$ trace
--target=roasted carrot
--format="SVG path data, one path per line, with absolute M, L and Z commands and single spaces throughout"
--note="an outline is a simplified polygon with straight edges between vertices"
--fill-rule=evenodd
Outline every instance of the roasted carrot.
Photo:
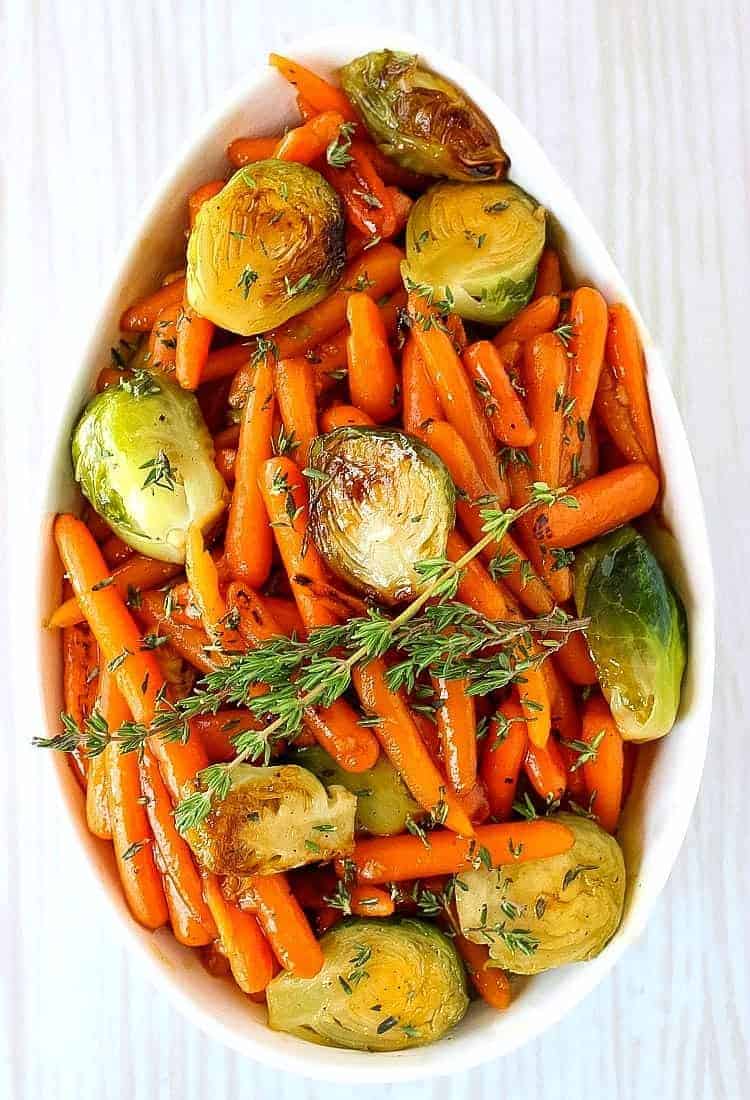
M 275 392 L 286 435 L 294 444 L 294 453 L 301 463 L 305 463 L 313 439 L 318 435 L 317 418 L 316 393 L 313 366 L 309 360 L 303 357 L 278 359 L 274 374 Z
M 271 949 L 253 913 L 246 912 L 228 903 L 222 894 L 218 879 L 212 875 L 203 875 L 203 887 L 206 900 L 219 932 L 221 950 L 229 962 L 234 979 L 245 993 L 252 994 L 265 989 L 274 974 L 274 962 Z
M 523 343 L 553 329 L 557 320 L 559 312 L 559 298 L 554 294 L 548 294 L 532 301 L 526 306 L 510 321 L 502 328 L 493 341 L 499 349 L 513 340 Z
M 352 405 L 338 404 L 330 407 L 322 413 L 320 419 L 321 427 L 324 432 L 330 432 L 340 427 L 359 426 L 375 426 L 375 421 L 365 411 Z
M 253 389 L 248 395 L 243 414 L 239 445 L 234 469 L 235 487 L 229 509 L 224 546 L 225 561 L 230 574 L 257 588 L 264 584 L 270 573 L 273 549 L 273 540 L 258 484 L 259 471 L 272 452 L 271 438 L 274 409 L 273 366 L 270 355 L 265 355 L 256 363 L 253 374 Z
M 563 441 L 562 470 L 562 481 L 566 483 L 577 477 L 581 451 L 586 429 L 591 413 L 602 367 L 607 329 L 607 305 L 601 294 L 591 287 L 584 286 L 576 289 L 571 299 L 570 322 L 572 329 L 569 346 L 570 372 L 565 401 L 572 406 L 566 413 L 566 423 Z
M 379 309 L 371 297 L 363 293 L 353 293 L 347 301 L 347 318 L 349 326 L 347 349 L 349 389 L 352 403 L 363 410 L 375 423 L 383 423 L 394 418 L 400 406 L 400 394 L 398 377 L 388 343 L 386 330 Z
M 480 852 L 483 848 L 493 866 L 502 866 L 562 854 L 572 846 L 573 836 L 568 827 L 548 819 L 478 826 L 473 837 L 460 836 L 447 830 L 431 831 L 428 846 L 417 836 L 405 835 L 359 840 L 351 857 L 358 881 L 376 884 L 401 881 L 435 875 L 453 874 L 469 870 L 474 864 L 481 865 Z M 337 861 L 337 871 L 344 873 L 343 861 Z
M 249 138 L 245 137 L 233 140 L 227 148 L 227 157 L 234 166 L 239 168 L 248 164 L 273 157 L 279 144 L 279 137 L 261 137 Z
M 325 154 L 327 147 L 336 140 L 345 120 L 338 111 L 332 110 L 319 113 L 298 127 L 289 130 L 279 143 L 273 155 L 276 159 L 300 163 L 308 165 Z
M 481 754 L 480 773 L 487 789 L 491 814 L 496 821 L 505 821 L 511 817 L 518 779 L 525 755 L 528 739 L 527 729 L 522 710 L 515 699 L 509 698 L 498 707 L 502 720 L 495 719 L 491 722 Z
M 191 228 L 194 226 L 199 211 L 205 202 L 216 196 L 225 186 L 225 180 L 214 180 L 202 185 L 190 194 L 188 198 L 189 223 Z
M 180 305 L 183 300 L 185 288 L 185 278 L 178 278 L 149 295 L 139 299 L 124 311 L 120 319 L 120 327 L 121 331 L 138 332 L 149 332 L 153 327 L 161 310 L 167 306 Z
M 160 310 L 149 335 L 148 346 L 148 364 L 151 369 L 168 372 L 174 369 L 176 356 L 178 329 L 178 323 L 182 314 L 182 302 L 166 305 Z
M 534 300 L 549 295 L 560 295 L 562 284 L 559 255 L 553 248 L 547 247 L 542 253 L 537 270 L 537 275 L 533 297 Z
M 311 978 L 317 974 L 323 965 L 323 955 L 319 944 L 299 903 L 292 892 L 284 874 L 262 875 L 252 876 L 246 883 L 243 900 L 253 908 L 281 966 L 301 978 Z
M 652 470 L 658 474 L 659 468 L 658 453 L 646 381 L 645 361 L 634 319 L 625 305 L 617 304 L 610 308 L 606 344 L 606 355 L 617 379 L 622 383 L 627 397 L 630 415 L 638 441 Z
M 370 885 L 355 885 L 350 890 L 350 902 L 352 914 L 363 917 L 380 918 L 391 916 L 395 910 L 394 902 L 389 892 Z
M 204 367 L 209 353 L 215 327 L 212 322 L 198 315 L 186 302 L 182 308 L 181 314 L 177 324 L 177 339 L 175 361 L 175 378 L 184 389 L 194 390 L 199 385 Z
M 526 405 L 536 436 L 528 448 L 528 454 L 532 464 L 533 480 L 543 482 L 553 489 L 560 485 L 560 467 L 568 365 L 565 349 L 561 340 L 552 333 L 544 333 L 525 344 L 522 368 L 523 385 L 526 391 Z
M 299 95 L 317 112 L 332 110 L 338 111 L 347 121 L 357 121 L 356 113 L 343 91 L 298 63 L 272 52 L 269 56 L 269 64 L 276 68 L 286 80 L 296 88 Z
M 643 464 L 632 464 L 614 470 L 573 487 L 569 495 L 577 502 L 577 507 L 570 507 L 561 502 L 554 504 L 547 512 L 544 538 L 552 546 L 569 548 L 599 536 L 647 512 L 655 502 L 659 486 L 658 479 L 650 467 Z
M 354 141 L 348 151 L 349 161 L 341 167 L 328 164 L 321 165 L 322 173 L 330 184 L 339 194 L 344 204 L 349 221 L 359 232 L 372 238 L 388 239 L 395 231 L 397 225 L 392 194 L 375 169 L 364 144 Z
M 511 996 L 510 982 L 507 973 L 492 963 L 487 946 L 469 940 L 459 933 L 455 933 L 452 940 L 464 963 L 470 979 L 483 1000 L 498 1010 L 504 1010 L 510 1004 Z
M 412 333 L 423 359 L 425 366 L 435 388 L 445 417 L 463 438 L 490 493 L 497 497 L 498 507 L 506 507 L 509 498 L 507 485 L 500 472 L 491 432 L 450 338 L 446 332 L 437 326 L 424 327 L 426 304 L 416 294 L 409 294 L 409 311 L 413 320 Z
M 428 811 L 435 812 L 439 806 L 445 810 L 444 823 L 448 828 L 467 836 L 472 836 L 473 829 L 467 815 L 456 797 L 446 784 L 432 760 L 417 729 L 404 696 L 400 693 L 390 691 L 386 683 L 386 667 L 381 658 L 353 668 L 353 682 L 363 707 L 367 713 L 380 719 L 374 731 L 382 747 L 417 802 Z
M 442 746 L 442 755 L 447 776 L 454 790 L 460 795 L 474 787 L 477 773 L 476 714 L 474 697 L 467 693 L 468 681 L 454 679 L 449 681 L 440 676 L 433 676 L 433 683 L 437 705 L 436 713 L 438 730 Z
M 551 737 L 544 746 L 534 744 L 530 737 L 527 746 L 523 764 L 526 775 L 537 793 L 541 798 L 550 803 L 558 802 L 565 792 L 567 779 L 566 767 L 555 742 Z
M 591 801 L 591 809 L 604 829 L 612 834 L 616 830 L 622 803 L 623 787 L 623 739 L 612 717 L 609 707 L 603 697 L 597 694 L 590 697 L 584 704 L 582 718 L 581 740 L 590 747 L 582 766 L 584 782 Z
M 429 423 L 434 420 L 442 419 L 442 410 L 434 387 L 414 338 L 410 333 L 403 350 L 402 357 L 403 423 L 406 431 L 418 435 L 422 434 Z
M 598 417 L 618 450 L 625 459 L 634 463 L 646 463 L 646 455 L 639 440 L 631 417 L 627 393 L 623 384 L 616 377 L 612 369 L 606 363 L 601 372 L 599 383 L 595 398 L 595 407 Z
M 137 603 L 141 590 L 154 587 L 167 582 L 183 570 L 179 564 L 159 561 L 139 555 L 135 555 L 112 571 L 113 580 L 112 585 L 123 597 Z M 79 607 L 76 597 L 71 597 L 58 607 L 46 624 L 48 628 L 63 628 L 83 621 L 84 617 Z
M 147 748 L 139 758 L 140 786 L 145 800 L 145 808 L 153 838 L 155 858 L 163 873 L 173 884 L 183 903 L 178 912 L 180 926 L 173 929 L 179 939 L 183 930 L 189 937 L 188 946 L 196 946 L 211 942 L 216 935 L 216 927 L 203 895 L 201 879 L 188 844 L 175 827 L 171 800 L 153 755 Z
M 495 438 L 500 442 L 513 447 L 527 447 L 535 442 L 536 432 L 530 422 L 523 405 L 506 371 L 497 348 L 489 340 L 481 340 L 469 346 L 464 353 L 463 362 L 473 380 Z

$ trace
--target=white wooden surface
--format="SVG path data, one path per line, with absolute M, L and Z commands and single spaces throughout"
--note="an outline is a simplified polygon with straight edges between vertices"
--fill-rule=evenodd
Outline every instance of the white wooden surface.
M 719 585 L 719 668 L 712 743 L 700 800 L 682 855 L 645 934 L 604 984 L 558 1028 L 512 1057 L 462 1077 L 379 1091 L 397 1100 L 604 1096 L 616 1100 L 738 1100 L 750 1093 L 747 816 L 748 484 L 750 477 L 750 423 L 746 321 L 750 295 L 749 143 L 750 9 L 742 0 L 385 0 L 375 3 L 335 0 L 3 0 L 1 81 L 4 262 L 0 287 L 4 460 L 0 494 L 8 518 L 0 524 L 0 557 L 10 584 L 0 597 L 5 734 L 0 779 L 0 941 L 3 951 L 0 1014 L 0 1096 L 15 1100 L 231 1100 L 343 1097 L 348 1091 L 265 1070 L 224 1051 L 184 1022 L 135 970 L 108 928 L 91 884 L 52 808 L 46 762 L 29 749 L 23 706 L 24 653 L 14 642 L 14 627 L 28 611 L 16 577 L 31 507 L 39 441 L 53 427 L 67 371 L 121 238 L 139 203 L 208 105 L 269 50 L 307 30 L 345 18 L 414 30 L 477 68 L 539 137 L 609 244 L 667 356 L 704 488 Z

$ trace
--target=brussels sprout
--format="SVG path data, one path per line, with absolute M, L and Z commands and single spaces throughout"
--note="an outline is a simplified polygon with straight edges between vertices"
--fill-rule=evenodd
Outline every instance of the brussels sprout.
M 626 878 L 622 852 L 616 841 L 592 820 L 567 813 L 560 813 L 554 817 L 572 830 L 575 838 L 573 847 L 563 854 L 489 870 L 483 868 L 460 875 L 464 889 L 456 890 L 456 905 L 461 930 L 468 939 L 488 946 L 490 957 L 497 965 L 514 973 L 529 975 L 569 963 L 591 959 L 601 951 L 619 926 L 623 908 Z
M 575 594 L 578 613 L 592 620 L 585 633 L 596 665 L 601 686 L 619 730 L 625 740 L 644 741 L 661 738 L 672 728 L 679 707 L 681 684 L 686 662 L 687 628 L 683 605 L 644 538 L 633 527 L 625 526 L 577 551 L 575 571 Z
M 448 535 L 454 524 L 455 491 L 449 473 L 437 455 L 418 440 L 399 431 L 370 427 L 342 427 L 315 439 L 310 449 L 310 465 L 317 471 L 310 511 L 310 528 L 313 539 L 333 572 L 361 591 L 389 603 L 413 597 L 423 585 L 414 563 L 444 555 Z
M 428 175 L 462 180 L 495 179 L 505 177 L 510 162 L 502 147 L 496 130 L 485 116 L 455 84 L 423 67 L 416 56 L 407 53 L 384 50 L 369 53 L 349 63 L 340 70 L 341 83 L 347 95 L 361 115 L 370 134 L 380 150 L 402 167 Z
M 445 182 L 435 185 L 416 201 L 410 213 L 406 233 L 406 258 L 401 266 L 407 288 L 428 289 L 436 297 L 449 299 L 453 310 L 465 319 L 496 325 L 508 321 L 530 300 L 535 285 L 537 265 L 545 243 L 546 212 L 532 197 L 512 183 L 461 184 Z
M 340 199 L 320 174 L 307 166 L 268 159 L 239 170 L 215 197 L 202 204 L 187 246 L 187 299 L 196 312 L 232 332 L 247 335 L 268 331 L 320 301 L 340 275 L 345 261 L 344 223 Z
M 192 523 L 204 529 L 213 523 L 225 508 L 227 489 L 213 462 L 213 444 L 195 396 L 164 377 L 138 369 L 91 399 L 81 416 L 72 436 L 72 455 L 75 477 L 92 506 L 127 544 L 147 556 L 161 560 L 177 562 L 184 561 L 186 533 Z
M 465 974 L 454 945 L 436 927 L 416 919 L 397 918 L 386 920 L 353 920 L 342 922 L 320 939 L 325 964 L 313 979 L 300 979 L 285 971 L 272 980 L 266 991 L 270 1026 L 313 1042 L 356 1050 L 393 1051 L 427 1044 L 440 1038 L 463 1018 L 468 1005 Z
M 189 834 L 190 844 L 203 867 L 217 874 L 232 875 L 270 874 L 306 864 L 351 854 L 354 843 L 355 796 L 341 786 L 331 786 L 327 791 L 317 778 L 303 767 L 289 764 L 261 767 L 240 764 L 232 771 L 232 785 L 226 797 L 216 803 L 207 818 Z
M 394 835 L 405 831 L 408 819 L 417 819 L 424 812 L 411 796 L 391 763 L 382 754 L 373 767 L 363 772 L 353 773 L 344 771 L 321 746 L 310 746 L 296 751 L 293 755 L 294 761 L 313 772 L 326 786 L 333 784 L 341 785 L 357 796 L 355 831 L 364 831 L 377 835 Z

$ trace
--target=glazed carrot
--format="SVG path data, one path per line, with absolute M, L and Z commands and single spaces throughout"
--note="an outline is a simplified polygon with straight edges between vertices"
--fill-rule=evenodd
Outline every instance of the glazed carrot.
M 119 385 L 123 377 L 125 376 L 123 371 L 114 367 L 105 367 L 98 374 L 95 388 L 97 393 L 101 392 L 112 385 Z
M 356 113 L 343 91 L 296 62 L 272 52 L 269 56 L 269 64 L 276 68 L 286 80 L 296 88 L 300 96 L 317 112 L 332 110 L 338 111 L 347 121 L 357 121 Z
M 474 786 L 477 772 L 476 715 L 474 697 L 467 693 L 468 680 L 449 680 L 435 675 L 432 679 L 437 702 L 437 724 L 442 746 L 442 753 L 446 774 L 453 788 L 457 793 L 462 794 Z
M 84 614 L 99 645 L 102 661 L 113 666 L 117 684 L 137 722 L 149 726 L 155 714 L 157 697 L 164 683 L 158 662 L 152 651 L 143 649 L 140 631 L 114 586 L 94 587 L 107 580 L 109 575 L 100 550 L 84 524 L 74 516 L 62 514 L 56 518 L 53 537 Z M 169 742 L 153 736 L 150 743 L 172 797 L 176 800 L 185 785 L 206 763 L 205 753 L 193 738 L 183 742 Z
M 572 332 L 569 344 L 570 374 L 567 388 L 566 401 L 575 403 L 567 415 L 563 442 L 562 471 L 562 481 L 567 484 L 572 476 L 576 478 L 585 431 L 591 414 L 602 367 L 607 329 L 607 305 L 601 294 L 591 287 L 584 286 L 576 289 L 571 299 L 570 318 Z
M 464 963 L 470 979 L 483 1000 L 498 1010 L 504 1010 L 510 1004 L 511 996 L 510 982 L 506 971 L 492 964 L 486 944 L 477 944 L 467 939 L 459 933 L 455 933 L 452 940 Z
M 232 760 L 236 754 L 233 739 L 246 730 L 261 730 L 265 724 L 248 710 L 222 710 L 212 714 L 201 715 L 190 719 L 190 729 L 202 743 L 210 763 Z
M 87 760 L 86 788 L 86 819 L 89 832 L 103 840 L 111 839 L 111 830 L 109 814 L 106 771 L 106 765 L 102 753 Z
M 543 252 L 538 265 L 536 282 L 533 296 L 533 300 L 550 295 L 559 295 L 562 288 L 559 254 L 552 248 L 546 247 Z
M 533 300 L 502 328 L 493 341 L 498 349 L 512 341 L 523 343 L 553 329 L 557 320 L 559 312 L 559 298 L 552 293 Z
M 402 355 L 403 424 L 406 431 L 419 436 L 430 421 L 442 419 L 442 409 L 433 385 L 413 336 L 409 334 Z
M 112 572 L 113 581 L 112 585 L 126 600 L 129 596 L 137 602 L 141 589 L 151 588 L 167 582 L 183 570 L 180 564 L 159 561 L 136 554 Z M 84 617 L 75 597 L 71 597 L 58 607 L 46 624 L 48 628 L 62 628 L 83 621 Z
M 490 808 L 488 794 L 483 780 L 479 777 L 472 786 L 461 795 L 461 802 L 473 825 L 484 824 L 490 816 Z
M 229 509 L 224 546 L 225 563 L 231 575 L 242 579 L 253 587 L 262 587 L 270 573 L 273 549 L 273 540 L 258 484 L 259 471 L 272 452 L 271 436 L 274 410 L 273 365 L 270 356 L 266 355 L 259 360 L 253 371 L 253 389 L 248 395 L 243 414 L 239 445 L 234 469 L 235 487 Z
M 178 621 L 177 617 L 166 617 L 164 610 L 164 593 L 151 591 L 142 594 L 138 612 L 139 618 L 152 630 L 168 638 L 170 644 L 178 654 L 197 669 L 203 672 L 210 672 L 217 668 L 216 655 L 207 649 L 211 644 L 208 636 L 201 626 Z
M 581 740 L 590 746 L 591 758 L 585 760 L 582 766 L 584 782 L 591 801 L 591 808 L 602 828 L 611 833 L 616 831 L 622 802 L 623 786 L 623 740 L 611 714 L 609 707 L 601 695 L 593 695 L 584 704 L 582 718 Z
M 566 743 L 580 740 L 581 719 L 575 697 L 568 681 L 558 670 L 554 658 L 544 662 L 543 669 L 551 702 L 552 725 L 557 751 L 566 771 L 566 787 L 568 796 L 583 808 L 586 804 L 587 798 L 581 770 L 576 767 L 578 756 Z
M 464 442 L 453 427 L 440 419 L 426 425 L 424 439 L 444 462 L 457 488 L 462 495 L 457 501 L 457 511 L 461 524 L 476 543 L 483 538 L 482 500 L 487 496 L 487 489 Z M 503 577 L 504 583 L 524 605 L 537 614 L 547 614 L 555 606 L 552 596 L 532 568 L 527 556 L 512 536 L 506 535 L 499 543 L 493 540 L 481 555 L 489 562 L 499 556 L 504 559 L 507 569 Z
M 184 296 L 185 286 L 185 278 L 178 278 L 149 295 L 139 299 L 124 311 L 120 319 L 120 327 L 121 331 L 140 332 L 149 332 L 156 322 L 160 312 L 164 307 L 181 304 Z
M 557 559 L 551 554 L 545 537 L 546 527 L 545 513 L 538 510 L 517 520 L 514 528 L 519 542 L 527 554 L 535 569 L 557 601 L 563 603 L 571 598 L 573 590 L 572 571 L 564 561 Z M 514 508 L 519 508 L 528 502 L 532 487 L 533 478 L 528 463 L 510 460 L 506 466 L 512 504 Z
M 381 719 L 373 729 L 387 755 L 415 799 L 425 810 L 434 811 L 441 803 L 447 810 L 443 824 L 467 837 L 473 834 L 473 829 L 467 815 L 456 797 L 446 784 L 432 760 L 417 729 L 404 696 L 390 691 L 386 683 L 386 667 L 381 658 L 353 668 L 352 678 L 364 711 Z
M 287 437 L 296 441 L 294 452 L 300 462 L 305 463 L 313 439 L 318 435 L 316 397 L 314 369 L 309 360 L 303 357 L 282 358 L 277 361 L 274 374 L 274 386 L 279 409 Z
M 418 836 L 404 835 L 358 840 L 351 858 L 359 882 L 379 884 L 437 875 L 453 874 L 468 870 L 479 861 L 479 849 L 486 849 L 493 866 L 502 866 L 562 854 L 572 846 L 573 836 L 567 827 L 551 820 L 541 818 L 537 820 L 478 826 L 473 837 L 459 836 L 446 830 L 435 830 L 430 833 L 430 843 L 427 847 Z M 343 872 L 343 862 L 336 861 L 337 872 Z
M 337 110 L 331 110 L 322 112 L 300 126 L 289 130 L 279 143 L 274 153 L 276 159 L 300 163 L 308 165 L 325 154 L 327 147 L 336 140 L 345 120 Z
M 234 166 L 239 168 L 248 164 L 273 157 L 279 144 L 279 137 L 257 137 L 255 138 L 239 138 L 232 141 L 227 148 L 227 157 Z
M 175 377 L 183 388 L 194 390 L 199 385 L 208 355 L 215 328 L 212 322 L 199 315 L 185 302 L 177 326 L 177 341 L 175 363 Z
M 268 335 L 277 345 L 279 357 L 290 357 L 303 354 L 336 333 L 345 326 L 347 301 L 351 293 L 360 290 L 376 300 L 401 288 L 400 264 L 403 258 L 403 251 L 391 243 L 384 241 L 356 258 L 347 266 L 337 289 L 321 302 L 293 318 Z
M 354 885 L 350 890 L 350 902 L 352 914 L 363 917 L 376 918 L 382 918 L 390 916 L 395 912 L 394 902 L 389 892 L 370 885 Z
M 606 341 L 606 355 L 617 379 L 622 382 L 627 397 L 630 414 L 636 436 L 649 464 L 654 472 L 658 474 L 659 466 L 658 453 L 647 388 L 645 361 L 634 319 L 625 305 L 617 304 L 609 309 L 609 324 Z
M 630 413 L 627 394 L 624 385 L 618 380 L 610 367 L 605 364 L 601 373 L 595 399 L 595 407 L 598 417 L 622 456 L 630 462 L 637 463 L 646 463 L 646 455 L 637 436 Z
M 342 167 L 325 164 L 321 166 L 322 173 L 329 183 L 339 194 L 344 204 L 349 221 L 357 231 L 372 238 L 376 237 L 387 239 L 395 232 L 397 223 L 392 194 L 376 171 L 368 154 L 366 146 L 354 140 L 348 151 L 350 160 Z
M 168 915 L 161 875 L 155 861 L 153 839 L 145 806 L 142 801 L 137 753 L 122 754 L 115 743 L 109 743 L 101 755 L 106 770 L 108 807 L 115 858 L 125 898 L 134 918 L 145 927 L 156 928 L 166 923 Z M 112 732 L 131 718 L 130 711 L 114 683 L 112 675 L 105 669 L 102 673 L 99 700 L 99 710 Z
M 336 891 L 338 879 L 332 864 L 314 866 L 309 865 L 287 873 L 287 879 L 292 890 L 300 905 L 307 909 L 318 909 L 326 906 L 326 897 L 330 897 Z
M 529 420 L 523 405 L 506 371 L 497 348 L 489 340 L 482 340 L 470 345 L 463 354 L 463 362 L 472 379 L 495 437 L 500 442 L 513 447 L 526 447 L 535 442 L 536 432 Z
M 313 365 L 316 395 L 326 392 L 339 381 L 346 377 L 347 365 L 347 353 L 346 349 L 348 334 L 345 328 L 309 351 L 306 356 Z
M 216 935 L 216 926 L 203 896 L 202 883 L 188 844 L 177 830 L 174 822 L 172 802 L 153 755 L 148 749 L 144 749 L 137 766 L 140 772 L 140 787 L 145 799 L 145 809 L 153 838 L 155 858 L 165 877 L 169 879 L 183 903 L 176 912 L 181 924 L 173 930 L 177 938 L 183 933 L 189 938 L 188 946 L 196 946 L 211 942 Z
M 226 447 L 236 447 L 239 442 L 241 429 L 240 424 L 233 424 L 218 431 L 213 437 L 214 446 L 217 450 Z
M 432 181 L 427 177 L 400 166 L 392 159 L 382 152 L 372 142 L 366 142 L 366 146 L 368 154 L 375 168 L 386 184 L 400 188 L 410 192 L 420 192 L 426 189 Z
M 499 585 L 493 581 L 480 562 L 475 558 L 463 569 L 457 592 L 459 599 L 490 619 L 519 619 L 517 612 L 509 605 L 506 597 Z M 515 684 L 528 726 L 529 738 L 537 744 L 546 745 L 550 730 L 550 701 L 542 668 L 532 666 L 524 670 Z M 448 536 L 447 557 L 452 561 L 457 561 L 467 552 L 468 546 L 455 531 Z M 533 645 L 530 652 L 535 656 L 540 651 Z
M 290 888 L 285 875 L 281 874 L 255 875 L 248 880 L 245 895 L 252 906 L 281 966 L 301 978 L 312 978 L 323 966 L 323 955 L 319 944 L 300 905 Z
M 400 406 L 398 376 L 389 347 L 386 330 L 379 309 L 371 297 L 363 293 L 354 293 L 349 297 L 347 305 L 347 318 L 349 326 L 347 349 L 349 390 L 352 403 L 363 410 L 375 423 L 383 423 L 393 419 Z
M 225 185 L 225 180 L 214 180 L 202 185 L 189 195 L 188 200 L 189 222 L 191 229 L 194 225 L 199 211 L 203 204 L 215 196 L 222 190 Z
M 532 465 L 532 480 L 543 482 L 553 489 L 560 485 L 560 467 L 568 365 L 565 349 L 560 339 L 552 333 L 544 333 L 525 344 L 522 366 L 522 377 L 526 395 L 526 404 L 530 420 L 537 436 L 527 449 Z
M 375 421 L 362 410 L 352 405 L 339 404 L 331 406 L 321 414 L 320 421 L 323 432 L 330 432 L 340 427 L 353 426 L 375 426 Z
M 226 615 L 226 605 L 219 588 L 218 572 L 212 557 L 205 547 L 202 531 L 197 525 L 192 524 L 188 529 L 186 544 L 186 554 L 185 565 L 187 578 L 193 600 L 200 613 L 203 626 L 210 638 L 215 642 L 220 642 L 223 636 L 222 623 Z
M 255 349 L 255 343 L 241 342 L 210 352 L 205 364 L 202 376 L 202 382 L 206 383 L 215 381 L 235 375 L 239 370 L 249 364 Z
M 222 951 L 229 962 L 234 979 L 245 993 L 252 994 L 265 989 L 274 974 L 274 962 L 271 950 L 254 914 L 230 905 L 222 895 L 218 879 L 212 875 L 203 875 L 203 885 L 206 901 L 218 928 Z
M 80 727 L 93 708 L 98 687 L 96 670 L 98 665 L 96 641 L 86 624 L 79 624 L 65 629 L 63 635 L 63 689 L 65 709 Z M 89 763 L 84 756 L 84 768 Z
M 306 631 L 294 600 L 270 596 L 264 596 L 264 603 L 281 633 L 288 637 L 295 633 L 298 638 L 304 638 Z
M 597 537 L 647 512 L 655 502 L 659 486 L 658 479 L 650 467 L 643 464 L 632 464 L 614 470 L 573 487 L 569 494 L 577 503 L 577 508 L 558 503 L 548 510 L 545 537 L 550 545 L 568 548 Z
M 522 710 L 515 699 L 507 698 L 498 709 L 504 720 L 501 725 L 496 718 L 490 724 L 486 739 L 482 749 L 480 772 L 488 793 L 491 815 L 496 821 L 505 821 L 511 817 L 518 779 L 525 754 L 528 740 L 528 733 Z
M 127 561 L 134 553 L 133 549 L 124 542 L 117 535 L 112 535 L 100 544 L 103 555 L 107 564 L 110 569 Z
M 425 307 L 422 300 L 414 294 L 409 295 L 409 311 L 414 322 L 412 332 L 430 378 L 436 390 L 445 417 L 463 438 L 490 493 L 496 496 L 499 507 L 505 507 L 509 499 L 507 486 L 500 472 L 491 433 L 459 358 L 447 333 L 435 325 L 425 329 L 423 321 Z
M 567 776 L 565 764 L 559 752 L 557 744 L 551 737 L 544 746 L 535 745 L 530 738 L 527 746 L 523 764 L 526 775 L 539 796 L 550 803 L 561 799 L 566 789 Z
M 600 472 L 599 435 L 595 413 L 585 427 L 579 458 L 577 476 L 574 480 L 584 481 L 596 476 Z M 569 483 L 564 478 L 564 483 Z
M 318 936 L 322 937 L 323 935 L 343 919 L 340 909 L 330 906 L 326 906 L 316 911 L 315 916 L 315 923 Z
M 308 121 L 315 116 L 318 112 L 309 101 L 306 100 L 299 92 L 296 97 L 297 107 L 303 121 Z
M 569 635 L 555 654 L 555 660 L 566 677 L 574 684 L 585 686 L 596 684 L 598 679 L 596 667 L 591 657 L 584 635 L 580 631 Z
M 165 305 L 159 312 L 149 336 L 148 347 L 148 363 L 150 368 L 167 372 L 174 368 L 176 355 L 178 328 L 178 322 L 182 313 L 182 302 Z

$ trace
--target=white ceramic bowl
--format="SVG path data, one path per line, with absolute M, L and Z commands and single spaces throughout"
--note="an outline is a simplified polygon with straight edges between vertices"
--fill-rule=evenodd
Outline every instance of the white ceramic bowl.
M 474 1003 L 461 1025 L 439 1043 L 425 1048 L 385 1054 L 351 1052 L 312 1045 L 266 1028 L 264 1008 L 254 1004 L 229 983 L 209 977 L 192 951 L 179 946 L 165 930 L 151 935 L 133 922 L 123 901 L 111 851 L 87 832 L 81 793 L 64 760 L 55 758 L 63 816 L 69 820 L 123 935 L 156 984 L 201 1028 L 237 1051 L 259 1061 L 312 1077 L 350 1083 L 401 1081 L 456 1072 L 508 1053 L 556 1022 L 602 979 L 641 931 L 675 861 L 696 799 L 708 735 L 714 667 L 714 608 L 712 574 L 700 492 L 681 420 L 654 343 L 604 245 L 536 142 L 494 92 L 463 66 L 405 34 L 361 28 L 323 32 L 288 47 L 286 53 L 325 75 L 366 51 L 386 46 L 419 53 L 429 65 L 460 85 L 493 121 L 512 160 L 512 179 L 535 195 L 554 216 L 558 241 L 577 281 L 591 282 L 611 301 L 626 301 L 637 317 L 648 360 L 650 394 L 665 477 L 664 513 L 678 539 L 681 557 L 681 586 L 690 624 L 690 655 L 679 720 L 668 738 L 641 751 L 639 769 L 620 832 L 630 878 L 624 918 L 617 934 L 597 959 L 544 974 L 522 985 L 509 1010 L 501 1014 L 481 1003 Z M 53 514 L 78 505 L 69 462 L 69 438 L 72 424 L 118 336 L 118 317 L 128 302 L 152 289 L 161 275 L 183 262 L 186 195 L 201 183 L 226 173 L 225 146 L 237 134 L 272 134 L 297 118 L 289 85 L 274 71 L 264 67 L 233 90 L 158 186 L 130 235 L 101 309 L 92 320 L 91 336 L 70 380 L 70 396 L 46 464 L 39 566 L 40 622 L 60 600 L 60 568 L 49 537 Z M 38 723 L 56 733 L 61 701 L 59 636 L 36 630 L 42 703 Z

